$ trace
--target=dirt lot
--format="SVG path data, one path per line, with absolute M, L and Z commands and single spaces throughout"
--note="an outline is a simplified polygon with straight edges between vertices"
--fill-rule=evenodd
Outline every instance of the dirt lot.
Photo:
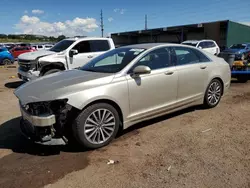
M 14 88 L 22 84 L 15 78 L 10 77 L 16 75 L 16 68 L 0 68 L 0 101 L 1 105 L 0 112 L 0 187 L 4 188 L 13 187 L 26 188 L 45 187 L 89 187 L 93 188 L 108 187 L 126 187 L 130 188 L 147 187 L 172 187 L 188 187 L 192 188 L 211 187 L 241 188 L 250 187 L 250 115 L 250 84 L 232 83 L 231 90 L 223 99 L 218 107 L 208 110 L 204 110 L 197 108 L 192 108 L 176 113 L 139 124 L 126 131 L 107 147 L 93 151 L 85 151 L 74 148 L 64 147 L 44 147 L 35 145 L 29 142 L 22 137 L 19 130 L 19 112 L 17 100 L 13 94 Z M 120 162 L 113 165 L 106 165 L 109 158 Z

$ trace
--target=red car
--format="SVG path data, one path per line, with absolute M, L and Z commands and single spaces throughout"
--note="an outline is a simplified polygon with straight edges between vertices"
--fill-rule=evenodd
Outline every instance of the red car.
M 36 51 L 36 49 L 32 47 L 28 46 L 24 46 L 26 47 L 16 47 L 11 50 L 10 49 L 10 53 L 14 56 L 12 57 L 16 58 L 20 55 L 24 53 Z

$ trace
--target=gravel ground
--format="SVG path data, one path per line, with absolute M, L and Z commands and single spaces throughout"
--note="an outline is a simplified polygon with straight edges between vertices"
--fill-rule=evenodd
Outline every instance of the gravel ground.
M 14 88 L 22 84 L 18 79 L 10 77 L 16 75 L 16 68 L 0 68 L 0 101 L 1 105 L 0 112 L 0 187 L 6 188 L 11 187 L 27 188 L 46 187 L 53 187 L 57 188 L 66 187 L 85 187 L 98 188 L 112 187 L 122 188 L 155 187 L 159 188 L 164 187 L 188 187 L 192 188 L 211 187 L 243 188 L 250 187 L 250 130 L 249 125 L 250 103 L 250 84 L 232 83 L 230 91 L 222 100 L 219 106 L 213 109 L 205 110 L 193 108 L 138 124 L 127 130 L 108 146 L 94 151 L 84 151 L 76 148 L 62 147 L 46 147 L 34 145 L 22 137 L 19 130 L 19 112 L 17 100 L 13 94 Z M 109 159 L 118 161 L 115 165 L 106 165 Z

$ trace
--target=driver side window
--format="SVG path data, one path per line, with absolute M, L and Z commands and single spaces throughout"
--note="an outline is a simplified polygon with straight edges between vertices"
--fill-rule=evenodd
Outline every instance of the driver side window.
M 80 42 L 73 47 L 72 49 L 77 50 L 79 54 L 82 53 L 86 53 L 91 52 L 90 45 L 89 41 L 83 41 L 81 42 Z
M 171 67 L 170 53 L 170 49 L 167 47 L 163 47 L 150 52 L 137 62 L 132 68 L 130 72 L 136 67 L 141 65 L 148 66 L 151 70 L 155 70 L 169 67 L 170 65 Z

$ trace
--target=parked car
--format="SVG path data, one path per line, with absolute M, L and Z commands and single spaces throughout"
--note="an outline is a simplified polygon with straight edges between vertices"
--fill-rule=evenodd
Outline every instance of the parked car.
M 190 46 L 171 44 L 155 44 L 142 44 L 120 47 L 105 53 L 95 58 L 85 65 L 78 69 L 61 72 L 45 76 L 27 83 L 16 89 L 14 93 L 20 101 L 20 107 L 22 115 L 21 126 L 21 130 L 31 139 L 40 144 L 63 144 L 67 143 L 71 131 L 77 141 L 85 147 L 90 148 L 98 148 L 106 145 L 114 139 L 119 129 L 125 129 L 139 122 L 192 106 L 202 104 L 208 108 L 212 108 L 218 105 L 222 96 L 226 93 L 230 86 L 231 76 L 230 68 L 227 62 L 223 59 L 206 52 Z
M 36 51 L 33 47 L 29 46 L 24 46 L 22 47 L 16 47 L 10 50 L 11 54 L 15 57 L 13 58 L 18 58 L 19 55 L 29 52 L 33 52 Z
M 222 52 L 225 53 L 234 54 L 235 56 L 235 60 L 244 60 L 250 57 L 250 43 L 246 43 L 242 44 L 234 44 L 232 45 L 227 49 Z
M 14 58 L 10 52 L 9 52 L 7 48 L 0 48 L 0 65 L 6 65 L 14 63 Z
M 203 50 L 215 55 L 218 55 L 220 53 L 220 49 L 218 45 L 215 41 L 211 40 L 191 40 L 187 41 L 181 42 L 183 43 L 181 44 L 193 46 L 197 48 L 203 49 Z
M 39 44 L 41 45 L 32 45 L 32 47 L 33 47 L 37 50 L 48 50 L 54 46 L 49 44 L 43 45 Z
M 63 40 L 58 43 L 49 50 L 42 50 L 35 52 L 23 54 L 18 57 L 19 65 L 18 74 L 19 78 L 24 81 L 28 81 L 42 76 L 61 71 L 74 69 L 82 66 L 88 62 L 92 59 L 106 52 L 115 48 L 112 38 L 90 38 L 86 37 L 84 38 L 72 38 Z

